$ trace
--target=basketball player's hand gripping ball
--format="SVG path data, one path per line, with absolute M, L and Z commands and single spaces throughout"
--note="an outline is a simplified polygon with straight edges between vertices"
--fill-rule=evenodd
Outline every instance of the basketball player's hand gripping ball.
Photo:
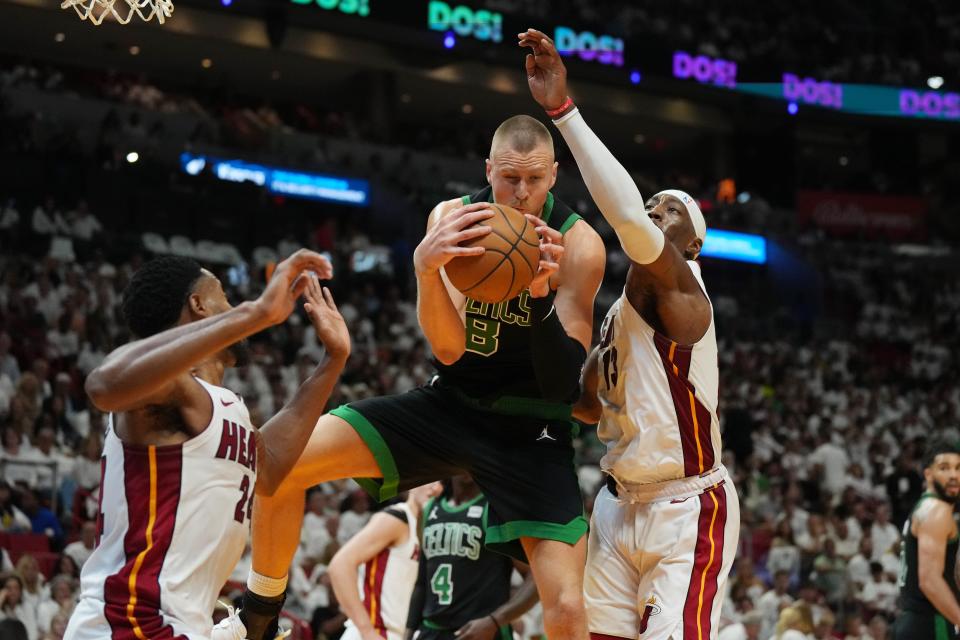
M 568 96 L 565 67 L 552 40 L 543 33 L 534 29 L 529 29 L 525 32 L 518 34 L 519 46 L 531 48 L 531 53 L 527 55 L 525 61 L 528 83 L 533 98 L 547 111 L 556 110 L 566 102 Z
M 483 246 L 460 246 L 461 243 L 466 243 L 489 234 L 492 229 L 488 226 L 476 224 L 495 215 L 487 203 L 473 203 L 459 208 L 442 217 L 427 232 L 413 254 L 415 270 L 421 274 L 433 274 L 456 257 L 479 256 L 484 254 Z
M 330 357 L 344 359 L 349 355 L 351 347 L 349 332 L 328 288 L 322 287 L 316 274 L 312 273 L 306 274 L 307 286 L 304 292 L 305 303 L 304 308 L 314 327 L 318 338 L 324 346 Z
M 319 279 L 328 280 L 333 276 L 333 269 L 330 261 L 316 252 L 301 249 L 277 265 L 275 270 L 266 288 L 255 303 L 271 325 L 278 324 L 286 320 L 292 312 L 296 301 L 308 286 L 307 270 L 314 272 Z
M 550 279 L 559 269 L 559 263 L 564 253 L 563 236 L 559 231 L 550 227 L 542 219 L 527 213 L 526 218 L 533 224 L 540 239 L 539 242 L 540 258 L 537 272 L 529 286 L 530 295 L 534 298 L 546 297 L 551 292 Z

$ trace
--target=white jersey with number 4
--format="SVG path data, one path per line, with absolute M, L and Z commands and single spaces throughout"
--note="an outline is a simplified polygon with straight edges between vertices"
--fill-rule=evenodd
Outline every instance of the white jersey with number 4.
M 81 595 L 64 636 L 65 640 L 89 640 L 109 638 L 120 640 L 199 640 L 209 638 L 217 596 L 240 557 L 247 541 L 256 473 L 256 437 L 245 403 L 233 392 L 197 379 L 211 397 L 214 412 L 210 424 L 198 435 L 181 444 L 161 446 L 135 446 L 121 442 L 110 417 L 103 450 L 98 544 L 81 573 Z M 170 420 L 179 419 L 179 411 L 169 409 Z
M 712 308 L 710 323 L 705 335 L 694 345 L 680 345 L 655 331 L 632 306 L 624 293 L 611 307 L 602 325 L 599 358 L 598 395 L 604 409 L 597 433 L 607 449 L 600 466 L 623 484 L 649 484 L 701 475 L 719 466 L 721 447 L 717 410 L 718 396 L 718 354 Z M 706 294 L 697 262 L 688 261 L 690 268 Z

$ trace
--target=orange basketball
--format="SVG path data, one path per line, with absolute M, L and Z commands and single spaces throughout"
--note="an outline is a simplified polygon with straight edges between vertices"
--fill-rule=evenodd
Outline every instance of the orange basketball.
M 446 274 L 454 286 L 470 298 L 483 302 L 494 303 L 514 298 L 529 285 L 537 271 L 539 260 L 539 238 L 534 226 L 519 212 L 511 207 L 491 203 L 490 207 L 497 215 L 477 223 L 493 228 L 489 234 L 464 244 L 462 246 L 482 246 L 487 250 L 481 256 L 464 256 L 455 258 L 445 265 Z

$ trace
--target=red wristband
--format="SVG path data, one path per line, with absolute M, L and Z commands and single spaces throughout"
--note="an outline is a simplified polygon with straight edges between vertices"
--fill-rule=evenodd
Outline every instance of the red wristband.
M 556 109 L 550 110 L 546 110 L 546 115 L 553 118 L 561 114 L 569 108 L 573 106 L 572 98 L 568 96 L 562 105 Z

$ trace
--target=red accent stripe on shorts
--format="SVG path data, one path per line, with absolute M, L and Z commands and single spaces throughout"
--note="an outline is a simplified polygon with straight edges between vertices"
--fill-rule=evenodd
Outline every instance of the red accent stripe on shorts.
M 696 389 L 688 378 L 692 357 L 693 347 L 680 345 L 655 332 L 654 343 L 662 361 L 676 412 L 684 461 L 684 473 L 686 477 L 700 475 L 714 468 L 716 462 L 712 440 L 712 419 L 709 411 L 696 396 Z
M 711 619 L 718 588 L 718 579 L 722 564 L 724 543 L 724 533 L 727 515 L 726 492 L 723 483 L 712 487 L 699 496 L 700 504 L 697 539 L 694 552 L 694 563 L 683 611 L 683 640 L 709 640 L 711 636 Z
M 591 640 L 631 640 L 633 639 L 610 635 L 591 632 L 590 635 Z
M 380 632 L 386 637 L 386 629 L 382 614 L 382 598 L 384 578 L 389 558 L 390 549 L 385 549 L 365 564 L 364 583 L 364 605 L 371 622 L 375 629 Z
M 182 447 L 178 445 L 159 447 L 136 447 L 124 445 L 124 490 L 128 513 L 128 525 L 124 540 L 125 563 L 116 574 L 109 576 L 104 585 L 105 615 L 112 629 L 111 637 L 115 640 L 186 640 L 186 636 L 174 634 L 172 627 L 165 623 L 161 613 L 161 594 L 159 575 L 172 539 L 180 497 L 182 473 Z

